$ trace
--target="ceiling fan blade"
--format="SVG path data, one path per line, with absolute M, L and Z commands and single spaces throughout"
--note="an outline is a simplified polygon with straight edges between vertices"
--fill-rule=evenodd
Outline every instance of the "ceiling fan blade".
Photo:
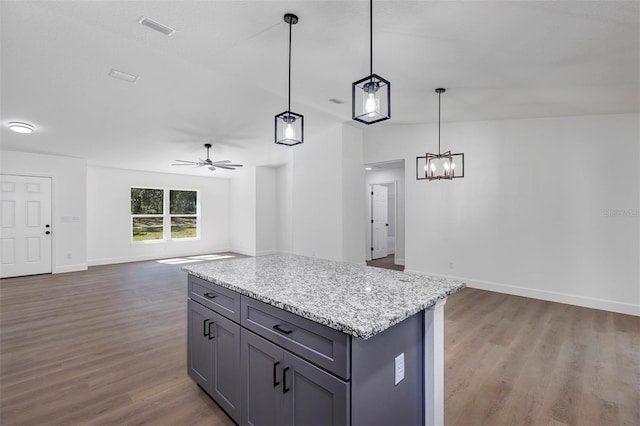
M 233 167 L 243 167 L 243 165 L 241 164 L 224 164 L 224 166 Z
M 212 163 L 214 164 L 219 164 L 230 163 L 230 160 L 220 160 L 222 161 L 216 161 Z
M 216 167 L 212 166 L 208 167 L 210 169 L 208 170 L 215 171 L 216 169 Z
M 177 162 L 189 164 L 197 164 L 198 162 L 191 161 L 187 160 L 174 160 Z
M 235 167 L 231 167 L 226 165 L 216 165 L 217 168 L 219 168 L 227 170 L 235 170 Z

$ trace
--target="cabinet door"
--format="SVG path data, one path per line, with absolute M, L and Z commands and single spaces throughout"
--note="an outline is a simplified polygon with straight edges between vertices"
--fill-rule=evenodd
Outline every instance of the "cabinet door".
M 283 425 L 314 426 L 332 425 L 336 426 L 349 424 L 350 412 L 349 413 L 350 399 L 349 384 L 302 359 L 286 351 L 284 359 L 287 370 L 283 375 L 283 390 L 284 394 L 283 413 Z
M 242 382 L 242 425 L 263 426 L 279 426 L 283 424 L 280 418 L 282 399 L 282 377 L 284 357 L 284 350 L 247 330 L 242 329 L 241 348 L 242 366 L 241 370 Z
M 210 390 L 212 373 L 212 345 L 210 342 L 210 335 L 209 331 L 211 326 L 212 311 L 190 300 L 188 302 L 188 375 L 209 394 Z
M 240 403 L 241 399 L 240 384 L 240 326 L 212 311 L 211 342 L 213 346 L 212 369 L 212 377 L 209 394 L 228 414 L 236 422 L 240 422 Z

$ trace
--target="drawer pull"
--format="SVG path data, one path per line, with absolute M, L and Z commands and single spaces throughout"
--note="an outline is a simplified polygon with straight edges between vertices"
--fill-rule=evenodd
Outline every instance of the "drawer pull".
M 273 326 L 274 329 L 282 333 L 287 335 L 293 332 L 292 331 L 292 330 L 285 329 L 280 326 L 280 324 L 277 324 Z
M 280 383 L 281 382 L 277 381 L 277 366 L 281 363 L 279 362 L 275 362 L 273 365 L 273 384 L 274 388 L 278 386 Z
M 208 298 L 211 299 L 213 299 L 217 297 L 218 296 L 212 293 L 204 293 L 203 295 Z
M 286 375 L 287 371 L 291 368 L 287 367 L 283 370 L 283 394 L 286 394 L 290 389 L 291 388 L 287 388 L 286 379 Z

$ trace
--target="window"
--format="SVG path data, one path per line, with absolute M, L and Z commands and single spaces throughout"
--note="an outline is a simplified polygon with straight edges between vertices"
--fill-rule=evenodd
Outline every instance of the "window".
M 198 238 L 198 192 L 191 190 L 177 190 L 142 188 L 131 188 L 132 241 L 136 242 L 145 241 L 160 241 L 177 239 Z
M 170 203 L 171 239 L 180 238 L 193 238 L 197 237 L 197 192 L 193 191 L 174 190 L 170 190 Z

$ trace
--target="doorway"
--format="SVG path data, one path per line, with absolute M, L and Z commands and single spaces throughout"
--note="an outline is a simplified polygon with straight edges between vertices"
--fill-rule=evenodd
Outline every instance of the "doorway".
M 52 273 L 51 182 L 51 178 L 26 176 L 6 175 L 0 175 L 0 278 L 48 273 Z
M 402 270 L 404 263 L 404 160 L 365 165 L 366 173 L 365 177 L 367 196 L 367 209 L 366 260 L 368 265 L 391 269 Z

